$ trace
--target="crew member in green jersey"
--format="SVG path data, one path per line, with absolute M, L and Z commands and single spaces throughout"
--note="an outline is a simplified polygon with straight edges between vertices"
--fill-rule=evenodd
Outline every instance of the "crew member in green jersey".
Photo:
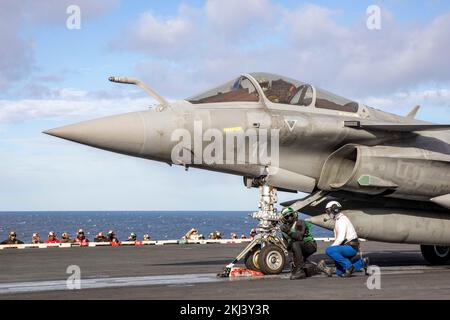
M 291 207 L 285 207 L 281 213 L 281 225 L 280 230 L 284 238 L 288 245 L 288 249 L 293 255 L 293 265 L 290 280 L 305 279 L 307 275 L 305 271 L 305 260 L 317 251 L 317 245 L 312 235 L 311 230 L 312 226 L 309 222 L 299 219 L 297 213 Z

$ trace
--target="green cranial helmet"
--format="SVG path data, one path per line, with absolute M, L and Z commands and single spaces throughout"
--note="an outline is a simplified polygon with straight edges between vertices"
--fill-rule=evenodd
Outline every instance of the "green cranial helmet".
M 281 217 L 282 221 L 288 221 L 297 219 L 298 216 L 296 212 L 290 207 L 285 207 L 281 212 Z

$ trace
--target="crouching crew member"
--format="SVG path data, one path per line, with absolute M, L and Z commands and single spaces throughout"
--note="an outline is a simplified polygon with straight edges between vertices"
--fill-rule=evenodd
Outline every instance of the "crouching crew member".
M 317 251 L 317 245 L 311 233 L 311 224 L 298 218 L 298 214 L 292 208 L 288 207 L 282 210 L 281 215 L 281 225 L 280 230 L 288 245 L 288 249 L 293 255 L 293 265 L 290 280 L 305 279 L 307 275 L 305 271 L 306 264 L 305 263 L 306 259 Z
M 340 203 L 336 201 L 332 201 L 326 205 L 326 212 L 330 218 L 335 221 L 334 233 L 335 237 L 334 243 L 326 249 L 326 254 L 335 262 L 336 274 L 341 277 L 350 277 L 353 273 L 362 269 L 367 269 L 369 263 L 368 258 L 364 259 L 361 257 L 352 262 L 352 261 L 358 254 L 360 250 L 360 243 L 354 227 L 350 220 L 341 211 L 342 207 Z M 331 268 L 328 269 L 329 276 Z

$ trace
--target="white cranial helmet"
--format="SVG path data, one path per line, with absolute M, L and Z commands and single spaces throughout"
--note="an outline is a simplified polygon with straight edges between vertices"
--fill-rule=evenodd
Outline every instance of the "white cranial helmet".
M 329 202 L 326 206 L 327 211 L 328 209 L 332 209 L 335 213 L 338 213 L 342 207 L 342 206 L 339 202 L 335 201 L 330 201 L 332 202 Z

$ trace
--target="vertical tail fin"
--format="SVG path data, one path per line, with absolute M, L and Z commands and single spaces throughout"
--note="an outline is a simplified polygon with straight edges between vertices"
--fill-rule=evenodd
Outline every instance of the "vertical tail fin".
M 418 105 L 414 107 L 406 116 L 406 118 L 412 119 L 416 119 L 415 118 L 420 108 L 420 106 Z

